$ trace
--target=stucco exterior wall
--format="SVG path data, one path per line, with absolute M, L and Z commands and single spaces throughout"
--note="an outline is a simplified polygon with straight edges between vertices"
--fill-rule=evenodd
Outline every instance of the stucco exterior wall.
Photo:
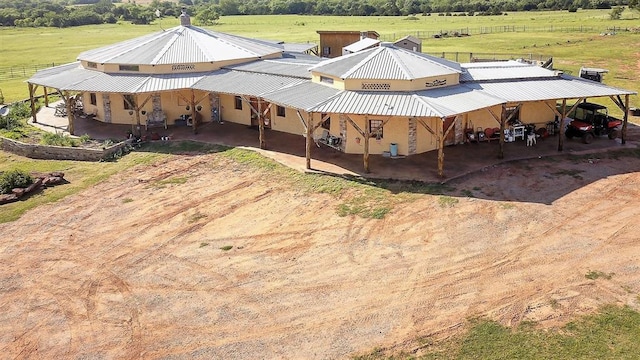
M 241 110 L 235 109 L 235 96 L 226 94 L 221 94 L 220 96 L 221 116 L 222 120 L 235 123 L 247 125 L 251 125 L 251 114 L 250 105 L 243 101 Z
M 369 154 L 381 154 L 390 150 L 390 144 L 394 143 L 398 145 L 398 155 L 408 155 L 409 151 L 409 122 L 408 118 L 398 117 L 393 117 L 384 125 L 382 138 L 378 140 L 374 137 L 369 139 Z M 364 139 L 353 126 L 350 122 L 347 122 L 347 131 L 345 153 L 363 154 L 364 150 Z M 386 120 L 382 117 L 371 117 L 367 118 L 362 115 L 351 115 L 349 116 L 363 131 L 367 125 L 367 120 Z
M 528 124 L 531 123 L 535 124 L 537 128 L 543 127 L 549 122 L 554 121 L 555 117 L 555 113 L 551 109 L 555 108 L 555 101 L 551 100 L 552 101 L 547 101 L 548 106 L 543 102 L 528 102 L 523 104 L 520 110 L 520 120 L 524 123 Z
M 417 125 L 417 148 L 416 153 L 422 153 L 430 151 L 437 149 L 438 145 L 437 138 L 427 131 L 423 125 L 418 122 Z M 435 117 L 437 118 L 421 118 L 421 120 L 427 124 L 435 133 L 442 127 L 442 119 Z
M 488 128 L 493 128 L 500 127 L 499 120 L 494 119 L 491 113 L 486 109 L 480 109 L 467 114 L 466 121 L 463 122 L 465 128 L 473 128 L 475 132 L 479 128 L 485 129 Z M 499 118 L 502 112 L 502 105 L 497 105 L 490 108 L 495 115 Z
M 303 125 L 301 121 L 298 117 L 295 109 L 289 108 L 285 108 L 285 117 L 277 116 L 277 105 L 273 104 L 270 110 L 271 127 L 273 131 L 274 130 L 294 134 L 301 136 L 306 133 Z M 302 112 L 301 113 L 306 123 L 306 113 Z
M 366 80 L 358 79 L 348 79 L 344 81 L 344 88 L 350 90 L 359 91 L 363 90 L 370 91 L 413 91 L 440 88 L 459 84 L 459 76 L 456 72 L 455 74 L 444 75 L 411 80 L 390 80 L 370 79 Z M 337 81 L 334 80 L 334 87 L 338 88 L 336 84 Z

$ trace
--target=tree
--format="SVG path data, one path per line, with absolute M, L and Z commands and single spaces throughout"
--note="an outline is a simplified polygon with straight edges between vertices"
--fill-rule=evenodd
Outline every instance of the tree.
M 630 9 L 634 9 L 640 11 L 640 0 L 630 0 L 629 3 L 629 7 Z
M 210 5 L 200 8 L 197 12 L 196 19 L 200 25 L 215 25 L 220 17 L 219 13 L 217 11 L 217 5 Z
M 609 15 L 611 20 L 620 20 L 623 12 L 624 11 L 624 7 L 618 6 L 615 7 L 614 6 Z

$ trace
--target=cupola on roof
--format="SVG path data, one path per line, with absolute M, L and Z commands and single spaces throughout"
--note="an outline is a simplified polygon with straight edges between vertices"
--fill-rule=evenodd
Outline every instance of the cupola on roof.
M 184 13 L 180 18 L 182 25 L 169 29 L 137 38 L 81 53 L 77 60 L 103 64 L 157 65 L 209 63 L 223 62 L 239 63 L 244 59 L 254 59 L 279 57 L 283 50 L 282 46 L 267 42 L 224 33 L 215 32 L 190 25 L 189 16 Z
M 461 74 L 461 68 L 458 63 L 425 54 L 407 50 L 388 44 L 367 50 L 324 61 L 311 68 L 311 72 L 343 79 L 380 80 L 413 80 L 448 75 Z

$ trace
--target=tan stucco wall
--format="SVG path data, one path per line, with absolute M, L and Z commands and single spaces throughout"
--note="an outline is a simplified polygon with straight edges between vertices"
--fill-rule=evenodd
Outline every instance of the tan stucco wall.
M 250 105 L 243 101 L 241 110 L 235 110 L 235 96 L 226 94 L 220 94 L 220 99 L 221 112 L 220 114 L 223 121 L 227 121 L 247 125 L 251 125 L 251 114 Z
M 249 57 L 247 58 L 230 60 L 224 61 L 200 63 L 185 63 L 154 65 L 139 65 L 139 71 L 120 71 L 120 64 L 97 64 L 97 68 L 88 68 L 88 61 L 81 61 L 82 66 L 88 69 L 106 72 L 136 73 L 147 74 L 162 74 L 187 73 L 209 71 L 214 71 L 219 69 L 222 67 L 250 62 L 258 59 L 258 57 Z M 263 56 L 262 59 L 273 59 L 282 57 L 280 53 L 276 53 L 267 56 Z
M 520 120 L 524 123 L 531 123 L 535 124 L 537 128 L 543 127 L 549 122 L 554 121 L 555 117 L 555 113 L 551 109 L 555 108 L 555 101 L 551 100 L 552 101 L 547 101 L 548 106 L 543 102 L 528 102 L 523 104 L 520 110 Z
M 459 84 L 459 74 L 453 74 L 438 76 L 409 80 L 386 80 L 374 79 L 370 80 L 354 79 L 349 79 L 345 80 L 345 89 L 357 91 L 411 91 L 435 89 Z M 377 84 L 388 84 L 389 88 L 377 88 L 377 86 L 371 87 Z M 438 84 L 438 85 L 433 86 L 434 82 Z M 428 83 L 430 86 L 426 87 Z
M 437 138 L 427 131 L 424 126 L 418 122 L 417 125 L 417 140 L 416 153 L 422 153 L 434 150 L 438 148 Z M 443 126 L 442 120 L 439 118 L 421 118 L 435 133 Z
M 289 108 L 285 108 L 285 117 L 277 116 L 277 105 L 273 104 L 270 109 L 271 129 L 274 130 L 293 134 L 303 136 L 305 133 L 305 128 L 301 121 L 298 117 L 295 109 Z M 306 121 L 307 113 L 301 112 L 304 120 Z
M 398 146 L 398 155 L 408 155 L 408 133 L 409 127 L 407 118 L 397 117 L 393 117 L 385 124 L 383 132 L 383 138 L 379 140 L 372 138 L 369 139 L 369 154 L 381 154 L 386 151 L 390 151 L 390 144 L 395 142 Z M 350 123 L 347 123 L 347 136 L 345 153 L 361 154 L 364 152 L 364 139 Z M 378 117 L 372 117 L 366 118 L 360 115 L 350 115 L 350 117 L 363 131 L 367 125 L 367 119 L 372 120 L 383 120 L 386 118 Z M 334 125 L 332 116 L 332 129 Z M 356 138 L 360 139 L 359 143 Z
M 491 113 L 486 109 L 480 109 L 467 114 L 466 119 L 463 119 L 463 128 L 473 128 L 475 132 L 479 127 L 483 129 L 500 127 L 499 120 L 495 120 Z M 502 112 L 502 105 L 497 105 L 490 108 L 496 116 L 500 117 Z

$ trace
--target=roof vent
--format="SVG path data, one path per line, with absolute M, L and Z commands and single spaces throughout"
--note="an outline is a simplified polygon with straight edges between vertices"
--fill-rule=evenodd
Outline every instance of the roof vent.
M 381 42 L 380 45 L 380 47 L 386 47 L 391 48 L 395 47 L 393 43 L 391 42 Z
M 191 26 L 191 23 L 189 15 L 187 15 L 186 10 L 185 8 L 182 8 L 182 13 L 180 16 L 180 22 L 181 26 Z

